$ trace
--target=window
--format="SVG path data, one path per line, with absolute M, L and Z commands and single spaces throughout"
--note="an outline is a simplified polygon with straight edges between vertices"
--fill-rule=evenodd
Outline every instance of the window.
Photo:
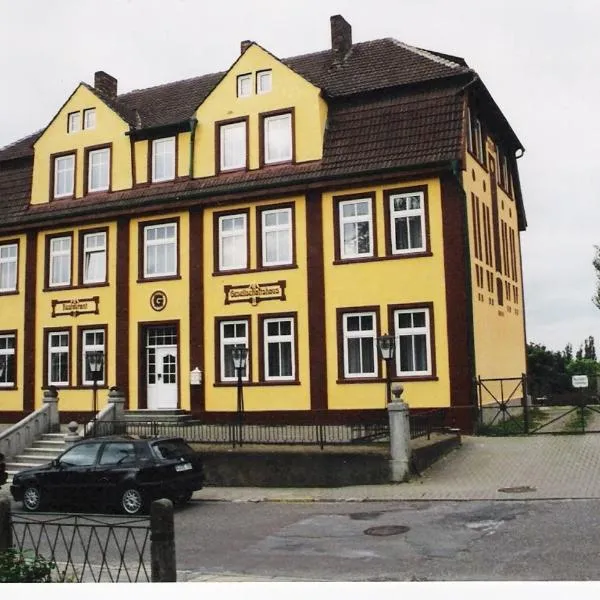
M 390 194 L 390 217 L 392 248 L 392 254 L 404 254 L 425 251 L 425 228 L 424 195 L 421 191 L 415 193 Z
M 75 154 L 69 154 L 54 158 L 54 197 L 58 198 L 70 196 L 74 195 L 74 180 Z
M 106 282 L 106 258 L 107 254 L 106 241 L 107 235 L 105 231 L 101 232 L 85 233 L 83 236 L 83 242 L 82 255 L 83 261 L 82 274 L 82 283 L 87 284 L 102 283 Z
M 18 248 L 17 242 L 8 244 L 0 245 L 0 293 L 16 291 L 17 287 L 17 270 Z
M 248 321 L 244 320 L 238 320 L 236 321 L 221 321 L 219 325 L 220 343 L 219 355 L 220 365 L 220 381 L 237 381 L 237 374 L 233 362 L 232 355 L 234 347 L 239 346 L 249 348 Z M 242 379 L 248 382 L 249 364 L 249 354 L 248 357 L 246 367 L 242 372 Z
M 87 357 L 89 353 L 98 351 L 102 352 L 105 358 L 105 333 L 104 329 L 95 329 L 91 330 L 83 330 L 81 336 L 81 363 L 82 385 L 91 385 L 94 383 L 92 374 L 89 368 Z M 97 384 L 104 385 L 105 381 L 104 373 L 105 371 L 105 361 L 98 375 Z
M 394 312 L 395 333 L 397 342 L 396 353 L 396 371 L 398 375 L 432 375 L 430 332 L 430 310 L 426 309 L 420 309 L 398 310 Z
M 287 381 L 295 379 L 294 334 L 294 319 L 290 317 L 284 318 L 264 318 L 263 324 L 264 381 Z
M 247 97 L 251 95 L 252 91 L 252 74 L 245 74 L 237 76 L 237 97 Z
M 247 268 L 247 215 L 243 213 L 231 215 L 223 216 L 218 217 L 219 257 L 219 270 L 230 270 L 243 269 Z
M 264 118 L 263 122 L 264 132 L 264 163 L 268 164 L 284 162 L 292 160 L 292 117 L 290 113 L 286 113 Z
M 152 141 L 152 181 L 155 182 L 175 179 L 175 136 L 168 138 L 160 139 Z
M 257 93 L 261 94 L 270 92 L 272 88 L 272 74 L 271 70 L 266 70 L 262 71 L 258 71 L 256 74 L 256 83 Z
M 136 456 L 134 444 L 127 442 L 117 442 L 105 444 L 99 463 L 101 465 L 117 465 L 131 463 L 136 461 Z
M 0 334 L 0 387 L 14 387 L 16 378 L 15 373 L 16 363 L 15 358 L 16 334 Z
M 110 167 L 110 148 L 103 148 L 101 149 L 89 151 L 88 156 L 88 192 L 105 191 L 109 189 Z
M 68 122 L 67 129 L 68 133 L 72 133 L 80 131 L 81 127 L 81 116 L 79 112 L 68 113 Z
M 261 216 L 262 237 L 261 241 L 262 247 L 262 266 L 273 266 L 291 264 L 292 260 L 292 208 L 279 208 L 281 209 L 263 210 Z
M 246 121 L 239 121 L 239 122 L 221 125 L 219 129 L 220 133 L 220 169 L 223 170 L 241 169 L 246 167 L 247 158 L 246 147 L 247 143 L 246 138 Z
M 62 331 L 58 332 L 50 332 L 47 339 L 48 359 L 47 367 L 48 379 L 48 385 L 65 386 L 69 384 L 69 338 L 70 336 L 68 331 Z
M 61 456 L 60 461 L 63 464 L 67 466 L 78 466 L 80 467 L 91 466 L 95 464 L 98 452 L 102 442 L 93 442 L 79 445 L 67 451 Z
M 94 108 L 89 109 L 85 109 L 83 114 L 84 116 L 84 129 L 94 129 L 96 125 L 96 112 Z
M 160 277 L 173 276 L 177 275 L 177 223 L 167 223 L 169 224 L 149 225 L 144 227 L 144 277 L 150 278 L 155 277 Z
M 67 286 L 71 284 L 71 252 L 72 240 L 69 235 L 64 237 L 55 237 L 50 239 L 49 246 L 49 276 L 48 281 L 49 287 Z
M 341 259 L 348 259 L 368 257 L 373 256 L 373 229 L 372 198 L 364 198 L 366 199 L 349 200 L 339 202 L 340 244 L 340 255 Z
M 361 377 L 376 377 L 378 373 L 376 358 L 377 354 L 376 345 L 376 312 L 359 312 L 357 313 L 347 313 L 342 316 L 343 338 L 344 377 L 348 378 Z

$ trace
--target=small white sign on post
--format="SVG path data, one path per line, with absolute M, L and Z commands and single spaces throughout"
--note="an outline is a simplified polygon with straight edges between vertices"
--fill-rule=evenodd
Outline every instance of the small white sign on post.
M 575 388 L 587 388 L 588 386 L 588 376 L 586 375 L 576 375 L 572 376 L 572 386 Z

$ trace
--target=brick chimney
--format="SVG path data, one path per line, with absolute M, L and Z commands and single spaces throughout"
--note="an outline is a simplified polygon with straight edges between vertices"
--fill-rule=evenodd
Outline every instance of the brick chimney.
M 241 42 L 241 52 L 239 53 L 243 54 L 254 42 L 250 40 L 245 40 Z
M 103 71 L 97 71 L 94 76 L 94 86 L 96 90 L 105 96 L 111 99 L 115 99 L 117 96 L 117 79 L 116 79 L 107 73 Z
M 331 30 L 332 50 L 334 63 L 338 64 L 342 62 L 352 45 L 352 34 L 351 25 L 340 15 L 330 16 Z

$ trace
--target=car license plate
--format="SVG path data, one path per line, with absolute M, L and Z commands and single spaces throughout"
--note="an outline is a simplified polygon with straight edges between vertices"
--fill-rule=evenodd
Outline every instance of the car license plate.
M 182 464 L 179 464 L 175 466 L 175 470 L 179 472 L 184 471 L 190 470 L 193 468 L 192 467 L 191 463 L 186 463 Z

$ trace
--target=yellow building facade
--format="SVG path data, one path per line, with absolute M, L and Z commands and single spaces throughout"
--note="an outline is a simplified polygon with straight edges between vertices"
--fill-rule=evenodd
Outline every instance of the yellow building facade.
M 99 388 L 99 409 L 110 385 L 125 390 L 129 409 L 184 410 L 204 420 L 236 410 L 238 376 L 244 387 L 244 411 L 294 419 L 323 413 L 334 419 L 383 409 L 388 381 L 402 382 L 410 409 L 446 408 L 455 423 L 469 429 L 475 400 L 473 379 L 520 376 L 525 370 L 525 332 L 519 235 L 526 225 L 515 158 L 522 146 L 484 86 L 463 59 L 421 50 L 389 39 L 352 44 L 350 26 L 339 15 L 332 18 L 332 48 L 321 52 L 281 60 L 254 42 L 242 42 L 241 54 L 227 71 L 119 95 L 114 77 L 97 71 L 93 85 L 79 84 L 45 129 L 0 151 L 0 421 L 11 422 L 40 406 L 40 388 L 59 388 L 61 412 L 73 417 L 92 410 L 90 388 Z M 387 364 L 378 356 L 378 339 L 386 333 L 394 337 L 395 357 Z M 239 346 L 248 349 L 244 372 L 236 371 L 232 358 Z M 100 356 L 103 363 L 96 374 L 90 359 Z

